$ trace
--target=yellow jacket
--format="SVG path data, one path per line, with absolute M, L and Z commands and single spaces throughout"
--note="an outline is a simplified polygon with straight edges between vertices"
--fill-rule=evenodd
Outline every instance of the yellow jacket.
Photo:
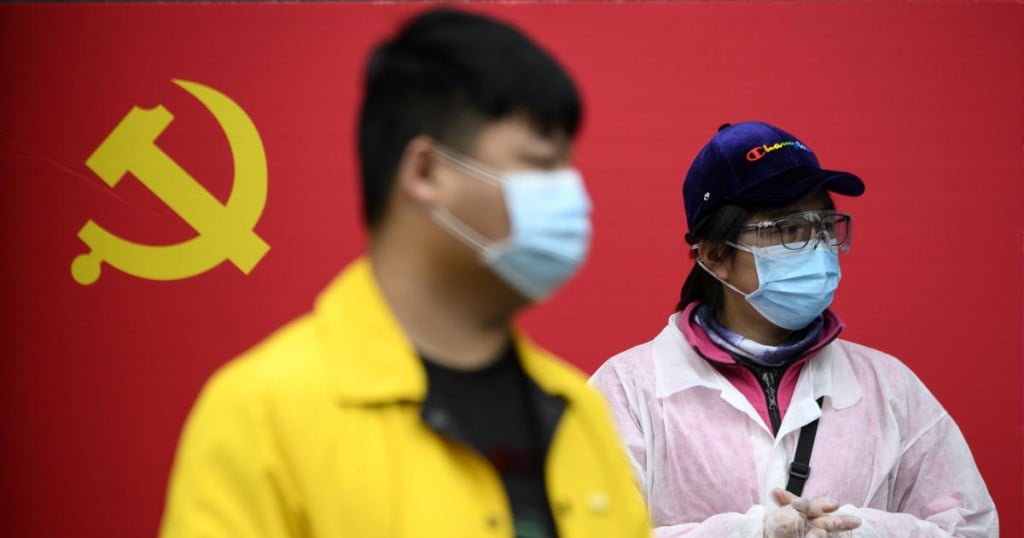
M 376 284 L 369 261 L 363 258 L 350 266 L 319 296 L 314 311 L 296 320 L 216 373 L 204 388 L 184 428 L 171 480 L 161 533 L 162 538 L 276 537 L 401 538 L 513 537 L 511 511 L 500 479 L 488 461 L 471 449 L 436 432 L 422 412 L 427 386 L 422 363 L 388 308 Z M 576 371 L 516 334 L 515 343 L 525 371 L 549 399 L 564 402 L 564 411 L 554 416 L 553 433 L 545 467 L 550 502 L 560 538 L 649 537 L 649 520 L 603 401 Z

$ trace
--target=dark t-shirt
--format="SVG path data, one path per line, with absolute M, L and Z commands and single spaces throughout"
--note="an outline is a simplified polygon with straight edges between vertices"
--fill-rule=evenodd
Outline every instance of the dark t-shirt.
M 445 434 L 472 447 L 489 460 L 503 481 L 511 506 L 517 538 L 552 538 L 557 537 L 545 487 L 544 466 L 546 447 L 528 391 L 530 381 L 520 365 L 513 346 L 509 345 L 496 363 L 481 370 L 467 371 L 455 370 L 441 366 L 423 356 L 428 382 L 428 401 L 431 406 L 446 411 L 450 426 Z

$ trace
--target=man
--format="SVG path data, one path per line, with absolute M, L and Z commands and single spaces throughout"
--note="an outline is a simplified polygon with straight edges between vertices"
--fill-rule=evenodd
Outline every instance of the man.
M 567 166 L 581 108 L 575 86 L 555 61 L 515 29 L 484 17 L 443 9 L 423 13 L 374 50 L 367 67 L 359 135 L 365 215 L 370 234 L 369 254 L 351 265 L 323 292 L 312 310 L 218 372 L 203 391 L 185 427 L 173 473 L 162 531 L 164 538 L 316 536 L 333 537 L 637 537 L 649 534 L 648 521 L 603 401 L 576 372 L 509 328 L 515 314 L 530 303 L 542 300 L 577 270 L 588 249 L 590 205 L 579 174 Z
M 908 367 L 889 355 L 837 338 L 845 326 L 829 307 L 840 279 L 839 256 L 851 247 L 852 216 L 836 211 L 830 193 L 857 196 L 865 191 L 861 179 L 848 173 L 822 169 L 808 146 L 787 132 L 759 121 L 723 126 L 697 156 L 684 179 L 683 191 L 689 242 L 697 262 L 682 288 L 678 311 L 655 339 L 610 358 L 591 379 L 609 400 L 653 516 L 657 537 L 708 536 L 771 538 L 843 536 L 884 537 L 997 537 L 999 525 L 993 503 L 959 427 Z

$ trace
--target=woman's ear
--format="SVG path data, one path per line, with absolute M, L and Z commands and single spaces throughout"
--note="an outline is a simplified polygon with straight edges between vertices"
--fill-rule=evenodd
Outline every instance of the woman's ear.
M 429 136 L 421 135 L 410 140 L 406 146 L 396 169 L 395 184 L 396 190 L 400 190 L 402 194 L 425 205 L 433 205 L 438 197 L 438 183 L 436 177 L 436 169 L 438 162 L 438 158 L 435 152 L 437 142 Z
M 697 256 L 719 279 L 725 280 L 729 277 L 728 265 L 729 267 L 728 251 L 729 247 L 722 243 L 706 241 L 701 241 L 698 243 Z

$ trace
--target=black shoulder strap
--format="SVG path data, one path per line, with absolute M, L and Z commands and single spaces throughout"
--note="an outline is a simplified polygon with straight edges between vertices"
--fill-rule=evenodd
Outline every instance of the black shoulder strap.
M 794 459 L 789 468 L 789 480 L 786 489 L 795 495 L 800 496 L 803 490 L 810 473 L 811 468 L 809 464 L 818 426 L 819 418 L 802 427 L 795 452 Z M 820 409 L 823 403 L 823 397 L 817 400 Z

